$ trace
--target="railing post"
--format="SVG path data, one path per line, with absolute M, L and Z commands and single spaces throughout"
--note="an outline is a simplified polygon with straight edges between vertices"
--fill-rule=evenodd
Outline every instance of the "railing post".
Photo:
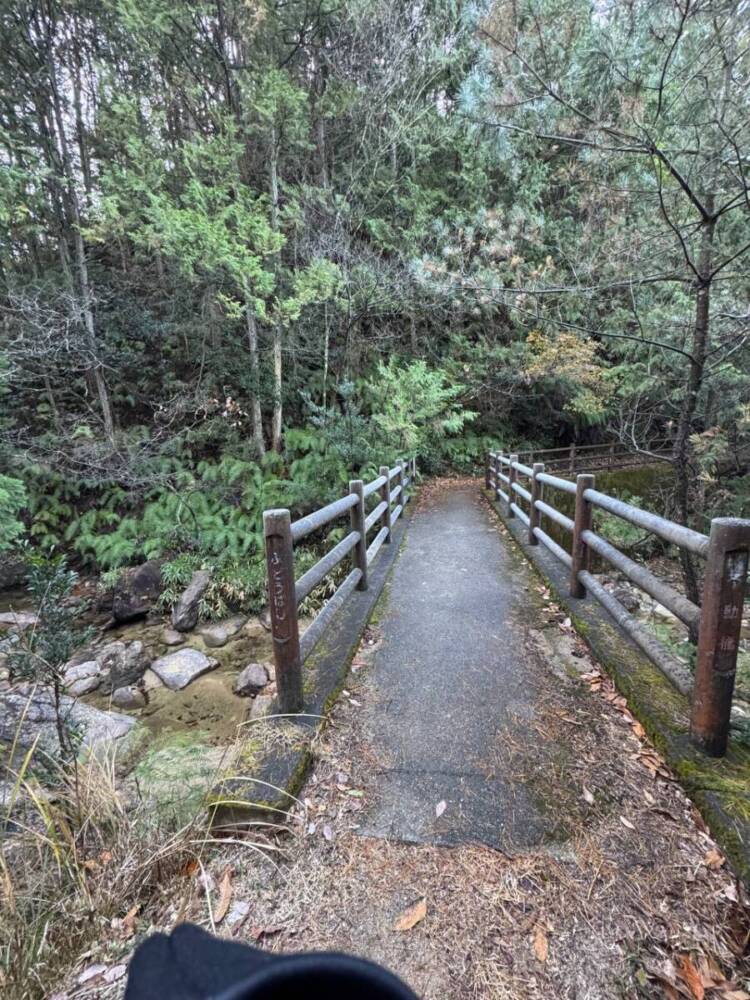
M 499 473 L 502 468 L 501 458 L 502 454 L 501 452 L 496 452 L 494 456 L 494 486 L 493 488 L 495 501 L 499 502 L 499 492 L 500 486 Z
M 399 502 L 403 508 L 405 507 L 404 466 L 403 459 L 399 459 L 397 463 L 399 471 L 397 477 L 397 482 L 401 489 L 399 496 Z
M 357 495 L 359 501 L 350 511 L 351 530 L 358 532 L 360 537 L 352 552 L 353 567 L 361 570 L 361 577 L 357 585 L 357 590 L 364 591 L 368 590 L 367 571 L 367 543 L 365 529 L 365 508 L 364 485 L 362 480 L 349 481 L 349 492 Z
M 592 474 L 579 474 L 576 479 L 576 491 L 574 529 L 571 554 L 572 562 L 569 587 L 570 597 L 581 598 L 587 593 L 584 586 L 577 577 L 580 571 L 589 569 L 590 551 L 588 547 L 581 537 L 583 532 L 591 529 L 592 515 L 592 506 L 584 497 L 585 490 L 594 488 L 595 478 Z
M 508 478 L 508 495 L 507 514 L 508 518 L 513 518 L 515 514 L 511 506 L 514 501 L 514 496 L 513 485 L 515 482 L 517 477 L 517 473 L 512 464 L 518 462 L 518 454 L 512 454 L 509 456 L 510 460 Z
M 271 625 L 279 708 L 283 714 L 301 713 L 303 706 L 302 666 L 301 662 L 295 584 L 294 557 L 290 513 L 287 508 L 265 511 L 263 516 Z
M 489 449 L 486 455 L 485 470 L 485 488 L 489 491 L 491 484 L 491 463 L 493 460 L 493 454 Z
M 529 545 L 538 545 L 538 540 L 534 533 L 534 528 L 539 525 L 539 512 L 535 506 L 536 502 L 540 497 L 540 493 L 542 484 L 537 480 L 537 475 L 544 471 L 544 463 L 534 463 L 533 467 L 533 472 L 530 485 L 531 496 L 528 531 L 528 541 Z
M 571 443 L 569 450 L 569 472 L 572 473 L 575 471 L 576 455 L 576 447 L 575 443 Z
M 387 528 L 387 534 L 384 541 L 390 544 L 392 532 L 390 488 L 389 466 L 380 466 L 379 475 L 385 478 L 385 483 L 380 489 L 379 494 L 382 502 L 385 502 L 387 506 L 381 518 L 381 528 Z
M 712 521 L 703 588 L 697 659 L 691 713 L 691 736 L 694 743 L 711 756 L 723 756 L 726 751 L 746 583 L 750 545 L 750 521 L 728 518 L 717 518 Z

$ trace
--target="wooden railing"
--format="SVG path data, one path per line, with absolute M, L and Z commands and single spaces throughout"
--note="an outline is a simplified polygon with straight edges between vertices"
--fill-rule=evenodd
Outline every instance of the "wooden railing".
M 594 597 L 634 641 L 683 693 L 691 697 L 691 736 L 696 745 L 714 757 L 726 753 L 750 549 L 750 520 L 715 518 L 708 536 L 595 490 L 595 475 L 579 473 L 575 482 L 550 475 L 541 461 L 530 466 L 520 461 L 517 454 L 488 453 L 485 484 L 504 505 L 508 518 L 518 517 L 527 528 L 528 545 L 543 544 L 569 571 L 569 592 L 573 598 Z M 608 512 L 706 560 L 701 605 L 697 605 L 643 565 L 636 563 L 591 528 L 594 508 Z M 697 659 L 694 679 L 682 663 L 612 595 L 590 571 L 591 552 L 597 554 L 681 620 L 698 639 Z M 575 496 L 575 516 L 571 519 L 551 503 L 549 491 L 558 491 Z M 542 528 L 545 517 L 571 535 L 570 551 L 562 547 Z
M 543 462 L 548 472 L 564 472 L 573 473 L 581 471 L 612 470 L 640 466 L 655 461 L 667 461 L 672 453 L 672 447 L 668 440 L 662 439 L 637 450 L 618 443 L 609 443 L 589 445 L 579 445 L 573 444 L 560 448 L 527 450 L 518 452 L 518 460 L 530 466 L 534 462 Z
M 381 467 L 378 478 L 366 484 L 361 480 L 350 481 L 347 495 L 293 522 L 288 509 L 267 510 L 263 514 L 270 613 L 279 708 L 283 714 L 298 713 L 303 709 L 302 667 L 337 613 L 354 590 L 366 591 L 368 586 L 368 568 L 384 543 L 390 543 L 393 528 L 410 498 L 408 489 L 416 474 L 416 458 L 399 461 L 393 468 Z M 349 514 L 350 532 L 299 578 L 295 578 L 294 545 L 331 522 Z M 299 633 L 298 606 L 347 557 L 351 557 L 351 570 L 301 637 Z M 368 514 L 367 507 L 369 497 L 379 500 Z M 368 547 L 367 536 L 377 526 L 377 530 Z

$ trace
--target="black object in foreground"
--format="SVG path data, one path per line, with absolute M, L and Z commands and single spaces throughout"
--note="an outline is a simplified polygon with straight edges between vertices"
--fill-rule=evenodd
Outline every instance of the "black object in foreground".
M 138 947 L 131 961 L 124 1000 L 346 1000 L 416 1000 L 415 994 L 390 972 L 368 961 L 336 953 L 314 953 L 285 956 L 270 954 L 240 943 L 218 939 L 194 925 L 186 924 L 177 927 L 171 935 L 155 934 Z

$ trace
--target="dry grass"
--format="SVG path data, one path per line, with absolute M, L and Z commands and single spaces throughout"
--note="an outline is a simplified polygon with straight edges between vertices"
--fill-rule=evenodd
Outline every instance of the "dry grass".
M 142 796 L 136 784 L 118 777 L 113 759 L 96 757 L 68 768 L 46 759 L 43 784 L 33 775 L 30 752 L 14 771 L 4 770 L 14 781 L 13 792 L 0 818 L 5 834 L 0 855 L 0 989 L 4 1000 L 28 1000 L 49 996 L 65 980 L 101 967 L 101 975 L 92 976 L 84 992 L 95 995 L 106 987 L 118 993 L 137 932 L 162 919 L 178 919 L 192 898 L 193 886 L 198 884 L 208 900 L 206 871 L 218 843 L 210 834 L 205 794 L 193 795 L 189 810 L 160 809 L 152 796 Z M 207 782 L 206 794 L 226 774 L 230 762 L 240 757 L 243 744 L 228 747 L 213 779 Z M 242 846 L 270 858 L 275 845 L 244 830 Z M 38 772 L 41 761 L 37 755 L 33 769 Z M 178 786 L 182 776 L 174 774 Z

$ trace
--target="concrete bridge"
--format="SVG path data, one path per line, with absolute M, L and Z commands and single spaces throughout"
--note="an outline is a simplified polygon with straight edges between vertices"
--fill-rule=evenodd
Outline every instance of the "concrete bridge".
M 491 454 L 485 480 L 423 485 L 417 512 L 409 518 L 409 501 L 417 473 L 415 459 L 382 469 L 373 482 L 352 481 L 347 496 L 293 523 L 288 511 L 270 511 L 265 516 L 271 614 L 281 712 L 303 719 L 323 711 L 331 698 L 307 694 L 305 673 L 349 602 L 363 601 L 372 581 L 379 591 L 387 574 L 377 569 L 376 557 L 393 540 L 401 546 L 396 557 L 391 547 L 389 582 L 373 619 L 380 636 L 371 677 L 373 699 L 369 722 L 374 757 L 380 762 L 378 794 L 364 818 L 361 832 L 411 842 L 450 844 L 480 841 L 506 850 L 555 840 L 571 806 L 570 792 L 553 780 L 560 736 L 542 720 L 562 716 L 576 724 L 569 683 L 591 668 L 581 654 L 585 640 L 641 716 L 643 726 L 705 811 L 720 809 L 738 868 L 750 872 L 750 840 L 747 750 L 728 742 L 730 711 L 750 546 L 750 523 L 719 518 L 706 536 L 597 492 L 590 474 L 565 481 L 507 455 Z M 618 516 L 706 559 L 703 601 L 699 607 L 644 566 L 635 563 L 593 530 L 596 508 Z M 590 555 L 600 556 L 700 634 L 696 679 L 632 618 L 589 569 Z M 294 546 L 343 516 L 348 518 L 350 531 L 311 569 L 295 580 Z M 348 561 L 349 571 L 311 626 L 301 633 L 295 608 L 329 574 Z M 569 518 L 554 506 L 555 490 L 575 496 L 575 517 Z M 544 529 L 552 522 L 570 533 L 570 547 L 560 546 Z M 724 779 L 731 793 L 721 794 Z

